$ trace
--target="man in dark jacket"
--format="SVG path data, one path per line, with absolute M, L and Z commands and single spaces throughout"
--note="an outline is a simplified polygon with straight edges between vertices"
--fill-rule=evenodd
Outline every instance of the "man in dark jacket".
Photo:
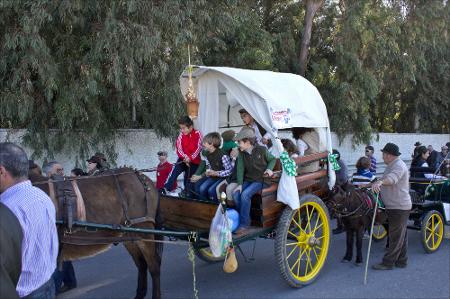
M 23 236 L 22 229 L 19 222 L 13 213 L 4 204 L 0 203 L 0 298 L 19 298 L 16 288 L 21 272 L 21 259 L 22 257 L 21 248 Z

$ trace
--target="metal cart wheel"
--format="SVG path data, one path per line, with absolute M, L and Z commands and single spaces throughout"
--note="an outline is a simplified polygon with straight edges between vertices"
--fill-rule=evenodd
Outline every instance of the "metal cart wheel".
M 426 213 L 422 221 L 421 232 L 421 238 L 422 244 L 427 254 L 428 253 L 433 253 L 438 250 L 442 242 L 444 234 L 444 224 L 442 214 L 435 210 L 431 210 Z
M 376 224 L 373 229 L 372 240 L 376 242 L 379 242 L 386 238 L 386 237 L 388 233 L 385 227 L 381 224 Z
M 308 194 L 301 197 L 300 202 L 300 208 L 296 210 L 292 210 L 287 206 L 282 213 L 277 226 L 275 244 L 275 256 L 282 276 L 290 286 L 297 288 L 307 285 L 313 282 L 317 277 L 324 265 L 329 251 L 331 231 L 328 211 L 322 200 L 318 197 L 312 194 Z
M 194 251 L 197 257 L 203 261 L 210 263 L 215 263 L 219 262 L 224 261 L 225 257 L 226 256 L 216 257 L 214 256 L 211 251 L 209 247 L 205 247 L 203 248 L 194 248 Z

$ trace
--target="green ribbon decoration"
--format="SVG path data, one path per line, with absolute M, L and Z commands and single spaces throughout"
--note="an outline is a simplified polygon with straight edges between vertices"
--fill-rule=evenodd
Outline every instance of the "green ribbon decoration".
M 296 176 L 297 172 L 297 166 L 294 160 L 290 158 L 288 153 L 285 151 L 283 152 L 282 152 L 280 156 L 280 160 L 282 165 L 283 171 L 284 171 L 290 176 Z
M 328 155 L 328 159 L 331 165 L 331 167 L 333 171 L 337 171 L 341 169 L 341 168 L 338 163 L 337 158 L 338 155 L 336 154 L 329 153 Z

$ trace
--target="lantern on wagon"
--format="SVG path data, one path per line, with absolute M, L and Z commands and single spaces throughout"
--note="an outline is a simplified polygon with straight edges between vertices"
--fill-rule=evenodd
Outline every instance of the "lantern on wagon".
M 187 110 L 188 116 L 192 119 L 198 118 L 199 103 L 194 89 L 192 77 L 193 68 L 190 62 L 190 50 L 188 45 L 189 66 L 188 67 L 188 87 L 187 92 L 185 95 L 186 102 L 187 106 Z

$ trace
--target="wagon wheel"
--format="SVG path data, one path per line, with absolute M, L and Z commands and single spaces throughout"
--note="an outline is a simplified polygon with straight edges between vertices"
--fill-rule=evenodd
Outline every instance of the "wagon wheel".
M 422 244 L 424 248 L 427 253 L 433 253 L 438 250 L 441 244 L 443 238 L 444 232 L 443 216 L 439 212 L 435 210 L 430 210 L 432 211 L 427 212 L 422 220 L 421 235 Z
M 326 260 L 330 244 L 330 228 L 328 211 L 321 199 L 312 194 L 308 194 L 301 197 L 299 209 L 293 210 L 287 206 L 284 210 L 279 220 L 276 231 L 275 248 L 275 256 L 279 266 L 282 276 L 290 286 L 298 288 L 311 283 L 316 279 Z
M 214 256 L 211 251 L 209 247 L 206 247 L 202 248 L 194 248 L 194 251 L 197 257 L 203 261 L 210 263 L 214 263 L 222 261 L 225 259 L 225 256 L 217 257 Z
M 382 240 L 386 237 L 388 232 L 384 226 L 385 225 L 380 224 L 376 224 L 373 228 L 373 232 L 372 237 L 373 241 L 378 242 Z

